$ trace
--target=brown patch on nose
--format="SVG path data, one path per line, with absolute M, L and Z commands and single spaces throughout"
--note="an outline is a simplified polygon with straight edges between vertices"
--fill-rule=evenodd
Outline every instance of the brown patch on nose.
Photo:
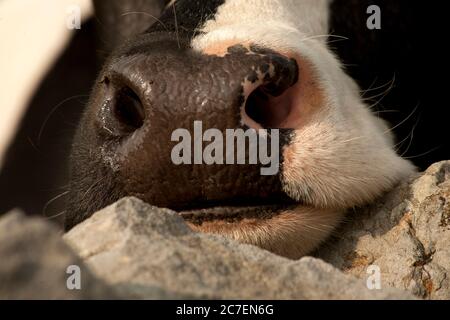
M 237 42 L 234 40 L 229 40 L 231 41 L 216 42 L 209 46 L 203 49 L 202 50 L 201 52 L 206 55 L 214 55 L 222 57 L 231 52 L 240 52 L 245 53 L 250 52 L 250 47 L 251 47 L 250 43 L 246 42 Z

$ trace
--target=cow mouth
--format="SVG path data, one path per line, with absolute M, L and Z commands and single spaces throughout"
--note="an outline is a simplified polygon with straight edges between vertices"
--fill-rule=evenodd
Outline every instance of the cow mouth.
M 263 199 L 258 203 L 254 201 L 241 203 L 237 204 L 236 201 L 231 200 L 218 203 L 176 209 L 178 213 L 185 221 L 197 226 L 200 226 L 204 223 L 211 223 L 218 222 L 231 224 L 254 220 L 268 220 L 299 205 L 295 202 L 293 200 L 283 197 L 275 200 L 271 200 Z
M 199 225 L 206 221 L 211 222 L 217 220 L 225 221 L 232 223 L 241 221 L 244 219 L 268 219 L 273 217 L 290 208 L 290 206 L 274 205 L 265 205 L 267 206 L 241 207 L 218 207 L 203 209 L 179 212 L 180 216 L 184 218 L 187 221 Z

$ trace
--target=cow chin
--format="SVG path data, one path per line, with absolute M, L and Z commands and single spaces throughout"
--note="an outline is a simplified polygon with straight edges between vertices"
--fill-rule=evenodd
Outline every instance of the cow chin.
M 330 235 L 340 222 L 343 216 L 343 211 L 339 211 L 333 210 L 302 206 L 298 206 L 292 208 L 265 215 L 260 214 L 256 217 L 243 217 L 224 218 L 216 217 L 208 219 L 195 219 L 189 218 L 186 220 L 189 226 L 195 231 L 206 233 L 217 234 L 247 244 L 254 245 L 284 257 L 293 259 L 297 259 L 309 253 L 313 250 Z

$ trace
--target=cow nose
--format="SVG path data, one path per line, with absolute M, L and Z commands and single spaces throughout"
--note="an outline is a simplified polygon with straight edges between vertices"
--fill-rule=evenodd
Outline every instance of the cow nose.
M 207 122 L 208 127 L 223 130 L 236 128 L 243 124 L 252 128 L 286 128 L 293 112 L 292 93 L 289 89 L 298 81 L 298 66 L 295 60 L 270 51 L 263 54 L 232 53 L 222 58 L 196 55 L 188 51 L 183 57 L 179 52 L 164 55 L 160 53 L 125 56 L 115 60 L 105 73 L 100 84 L 103 99 L 97 102 L 100 107 L 97 117 L 103 132 L 110 136 L 121 137 L 130 135 L 144 127 L 154 126 L 163 131 L 189 126 L 196 121 Z
M 155 45 L 144 52 L 134 51 L 113 59 L 104 70 L 90 102 L 98 120 L 93 124 L 89 113 L 87 118 L 86 131 L 94 124 L 94 139 L 100 160 L 106 169 L 114 172 L 113 181 L 124 194 L 137 196 L 151 204 L 163 207 L 180 208 L 199 203 L 209 206 L 232 199 L 252 201 L 263 195 L 278 197 L 282 194 L 279 179 L 275 176 L 261 176 L 262 163 L 253 163 L 246 135 L 246 128 L 276 127 L 288 113 L 283 111 L 284 93 L 297 82 L 298 66 L 294 60 L 272 52 L 233 52 L 225 56 L 203 55 L 189 49 L 181 50 L 176 46 L 172 49 Z M 239 140 L 243 140 L 245 150 L 238 150 Z M 212 164 L 204 159 L 213 154 L 215 159 Z M 240 164 L 240 155 L 244 156 L 244 164 Z M 245 136 L 240 139 L 241 131 Z M 88 152 L 95 152 L 93 147 Z
M 117 137 L 129 135 L 138 130 L 144 125 L 146 114 L 144 106 L 141 98 L 143 94 L 142 90 L 139 90 L 137 85 L 132 83 L 130 79 L 126 78 L 126 74 L 122 74 L 118 77 L 105 76 L 101 82 L 105 92 L 102 104 L 98 114 L 98 119 L 102 128 L 108 133 Z

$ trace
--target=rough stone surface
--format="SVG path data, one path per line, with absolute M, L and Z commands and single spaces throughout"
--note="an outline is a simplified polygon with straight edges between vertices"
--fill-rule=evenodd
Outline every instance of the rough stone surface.
M 124 295 L 140 298 L 149 298 L 149 293 L 158 290 L 168 291 L 176 297 L 243 299 L 407 299 L 413 297 L 405 292 L 389 288 L 379 291 L 369 291 L 364 281 L 343 274 L 331 266 L 319 260 L 310 257 L 295 261 L 279 257 L 255 247 L 236 243 L 221 237 L 193 233 L 176 213 L 168 210 L 154 208 L 134 198 L 127 198 L 101 211 L 88 220 L 76 227 L 64 237 L 98 276 L 119 290 Z
M 252 246 L 244 245 L 217 236 L 193 233 L 177 214 L 169 210 L 155 208 L 133 198 L 127 198 L 99 212 L 64 236 L 52 223 L 38 218 L 28 218 L 19 213 L 12 213 L 0 219 L 0 299 L 94 299 L 117 298 L 172 299 L 210 298 L 249 299 L 409 299 L 415 297 L 430 299 L 450 299 L 450 162 L 442 162 L 405 182 L 370 207 L 359 209 L 349 215 L 347 221 L 324 246 L 315 253 L 315 257 L 307 257 L 297 261 L 288 260 Z M 81 267 L 82 290 L 68 291 L 66 284 L 68 276 L 66 270 L 71 264 Z M 369 290 L 366 284 L 368 266 L 379 266 L 382 290 Z
M 34 218 L 30 219 L 18 211 L 7 215 L 0 220 L 0 299 L 96 299 L 113 298 L 117 296 L 112 288 L 107 287 L 102 281 L 95 279 L 90 271 L 86 268 L 82 262 L 62 240 L 58 229 L 46 221 Z M 66 282 L 70 275 L 66 273 L 67 268 L 72 265 L 80 266 L 82 290 L 68 290 Z
M 354 213 L 348 218 L 348 222 L 336 233 L 336 237 L 318 251 L 317 256 L 339 268 L 348 274 L 363 278 L 367 277 L 366 269 L 370 265 L 377 265 L 380 269 L 383 286 L 389 286 L 408 290 L 420 298 L 437 299 L 450 299 L 450 161 L 434 164 L 425 173 L 406 182 L 389 194 L 377 204 Z

